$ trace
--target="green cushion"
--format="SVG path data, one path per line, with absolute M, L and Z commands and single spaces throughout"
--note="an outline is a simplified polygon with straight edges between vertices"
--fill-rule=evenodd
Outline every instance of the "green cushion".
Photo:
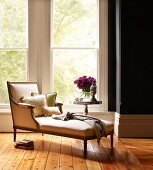
M 57 93 L 55 92 L 51 93 L 47 93 L 46 95 L 47 105 L 49 107 L 55 106 Z
M 43 109 L 44 115 L 47 116 L 52 116 L 54 113 L 54 115 L 58 115 L 61 114 L 58 108 L 58 107 L 53 106 L 51 107 L 45 106 Z

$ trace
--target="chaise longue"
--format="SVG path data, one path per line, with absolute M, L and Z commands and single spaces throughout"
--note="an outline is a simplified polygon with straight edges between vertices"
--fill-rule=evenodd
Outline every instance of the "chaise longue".
M 90 125 L 83 121 L 75 120 L 61 121 L 63 120 L 56 120 L 46 114 L 47 115 L 35 115 L 36 107 L 32 104 L 31 104 L 21 101 L 23 98 L 27 98 L 33 94 L 39 94 L 37 82 L 7 82 L 8 91 L 12 116 L 14 133 L 14 143 L 16 140 L 16 130 L 19 129 L 23 130 L 32 131 L 49 134 L 73 138 L 80 139 L 84 141 L 84 158 L 86 157 L 87 153 L 87 140 L 96 139 L 96 136 L 94 130 Z M 53 98 L 49 99 L 53 101 L 47 101 L 46 104 L 46 109 L 51 110 L 54 114 L 58 114 L 62 113 L 62 104 L 60 103 L 56 103 L 56 97 L 55 93 L 54 95 L 47 95 Z M 114 127 L 112 122 L 103 120 L 106 126 L 106 131 L 107 135 L 110 135 L 111 143 L 111 148 L 113 148 L 113 139 Z M 47 98 L 46 96 L 46 100 L 50 100 Z M 49 104 L 51 103 L 52 105 Z M 43 112 L 46 113 L 48 112 Z

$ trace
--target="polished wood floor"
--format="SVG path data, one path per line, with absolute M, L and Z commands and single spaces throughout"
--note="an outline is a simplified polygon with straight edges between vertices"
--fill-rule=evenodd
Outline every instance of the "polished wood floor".
M 59 137 L 50 135 L 46 135 L 42 136 L 41 134 L 33 133 L 17 133 L 17 140 L 28 139 L 33 140 L 35 148 L 33 151 L 29 150 L 16 149 L 14 148 L 13 135 L 12 133 L 0 133 L 0 170 L 4 169 L 5 170 L 50 170 L 54 169 L 67 170 L 126 170 L 153 170 L 153 139 L 135 139 L 123 138 L 119 139 L 116 137 L 114 137 L 114 149 L 115 150 L 111 151 L 110 146 L 110 142 L 109 138 L 102 138 L 100 145 L 98 145 L 96 140 L 88 141 L 88 150 L 87 159 L 83 159 L 83 142 L 80 140 L 72 139 L 63 137 Z

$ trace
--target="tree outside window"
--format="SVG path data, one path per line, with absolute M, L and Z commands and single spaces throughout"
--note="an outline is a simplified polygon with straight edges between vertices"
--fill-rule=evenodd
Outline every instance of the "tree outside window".
M 74 80 L 81 76 L 91 76 L 97 78 L 98 69 L 97 71 L 98 47 L 98 27 L 97 29 L 98 21 L 98 7 L 97 0 L 62 0 L 64 1 L 57 0 L 53 0 L 53 13 L 52 24 L 51 28 L 53 28 L 52 33 L 52 42 L 51 46 L 53 61 L 53 90 L 57 92 L 60 100 L 66 104 L 71 104 L 75 97 L 78 97 L 80 92 L 79 91 L 74 84 Z
M 7 81 L 26 81 L 26 63 L 27 57 L 27 23 L 26 18 L 27 20 L 27 0 L 0 0 L 0 53 L 0 103 L 3 104 L 7 104 L 8 102 L 7 87 Z

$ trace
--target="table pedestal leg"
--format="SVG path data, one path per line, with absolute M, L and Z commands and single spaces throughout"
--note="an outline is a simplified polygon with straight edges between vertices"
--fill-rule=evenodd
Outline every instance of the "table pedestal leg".
M 84 114 L 87 115 L 88 113 L 88 105 L 85 105 Z

